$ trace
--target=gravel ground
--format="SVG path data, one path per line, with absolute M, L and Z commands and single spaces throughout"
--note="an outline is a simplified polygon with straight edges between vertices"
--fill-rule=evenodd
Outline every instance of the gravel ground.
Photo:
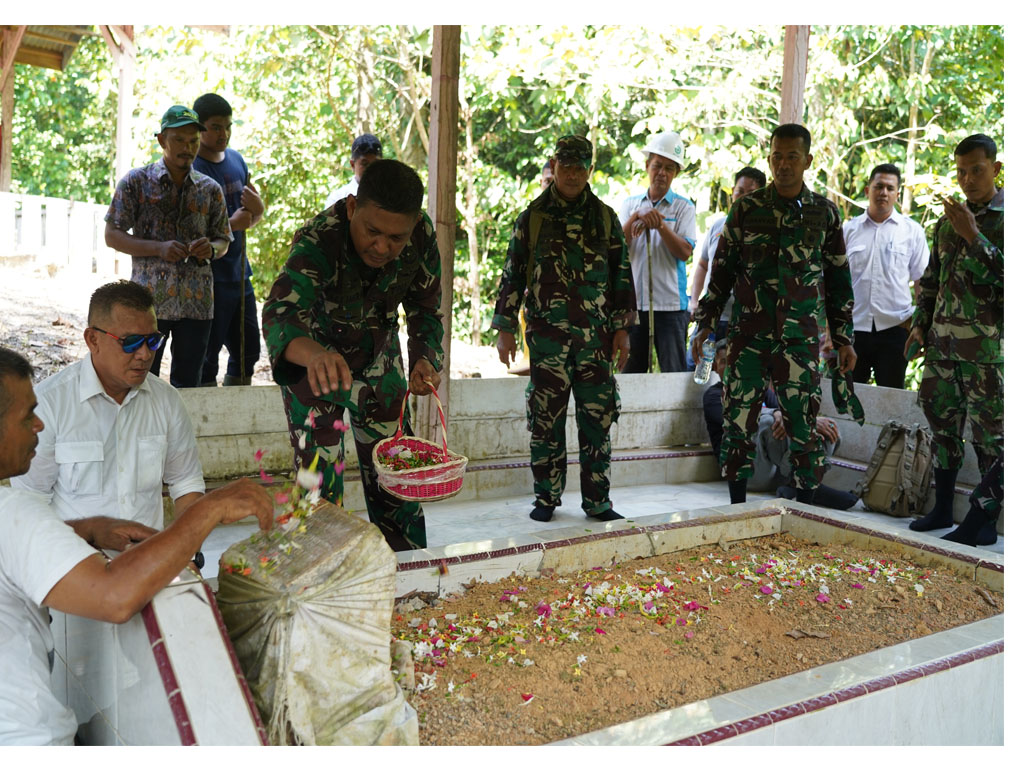
M 0 269 L 0 345 L 11 348 L 27 357 L 35 368 L 35 381 L 40 381 L 85 356 L 87 350 L 82 333 L 86 327 L 88 302 L 92 292 L 111 278 L 57 269 L 51 277 L 46 268 L 3 265 Z M 453 339 L 451 374 L 453 378 L 508 376 L 493 347 L 476 347 Z M 254 384 L 272 384 L 269 362 L 264 347 L 254 373 Z M 165 352 L 161 374 L 164 379 L 168 378 L 170 356 Z M 219 368 L 222 376 L 227 367 L 227 351 L 222 349 Z

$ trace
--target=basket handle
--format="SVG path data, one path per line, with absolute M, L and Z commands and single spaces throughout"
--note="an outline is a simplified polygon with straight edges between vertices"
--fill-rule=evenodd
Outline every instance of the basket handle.
M 442 445 L 444 452 L 444 457 L 447 462 L 448 459 L 447 441 L 446 430 L 446 421 L 444 415 L 441 401 L 435 388 L 428 381 L 427 383 L 436 402 L 442 429 Z M 406 410 L 408 398 L 411 392 L 408 388 L 403 398 L 397 430 L 393 440 L 400 439 L 403 435 L 402 426 Z

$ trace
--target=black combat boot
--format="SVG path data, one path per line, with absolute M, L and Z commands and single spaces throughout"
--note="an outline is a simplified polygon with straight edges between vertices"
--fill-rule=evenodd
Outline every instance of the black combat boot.
M 936 468 L 934 472 L 935 484 L 935 506 L 928 514 L 911 522 L 909 526 L 910 530 L 922 532 L 942 528 L 952 527 L 953 523 L 952 510 L 958 469 L 942 469 Z
M 730 497 L 730 504 L 744 503 L 746 501 L 747 479 L 741 479 L 739 480 L 729 480 L 728 485 Z

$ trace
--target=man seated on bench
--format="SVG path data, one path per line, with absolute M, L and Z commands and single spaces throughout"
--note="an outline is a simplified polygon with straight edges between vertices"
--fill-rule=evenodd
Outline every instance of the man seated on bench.
M 783 424 L 776 393 L 770 386 L 766 391 L 754 441 L 756 453 L 753 464 L 754 472 L 747 485 L 749 490 L 758 492 L 773 491 L 780 497 L 794 499 L 797 491 L 792 485 L 792 466 L 790 461 L 789 442 Z M 721 378 L 725 372 L 727 340 L 717 342 L 713 371 L 716 375 L 703 394 L 703 411 L 715 458 L 721 468 L 721 446 L 723 430 L 723 383 Z M 815 491 L 813 501 L 815 505 L 843 510 L 851 508 L 857 501 L 856 495 L 821 484 Z M 824 441 L 826 456 L 831 456 L 840 444 L 839 434 L 834 419 L 818 416 L 817 431 Z

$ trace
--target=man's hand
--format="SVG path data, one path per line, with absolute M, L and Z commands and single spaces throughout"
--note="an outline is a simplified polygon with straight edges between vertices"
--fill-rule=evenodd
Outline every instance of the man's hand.
M 635 222 L 633 224 L 633 233 L 635 237 L 640 234 L 645 230 L 650 230 L 655 231 L 659 230 L 665 217 L 659 212 L 653 209 L 642 214 L 637 213 Z
M 844 374 L 854 369 L 857 360 L 857 356 L 852 345 L 844 345 L 838 349 L 839 374 Z
M 629 356 L 630 346 L 628 331 L 623 328 L 614 332 L 611 344 L 611 360 L 617 371 L 621 372 L 625 367 Z
M 911 330 L 905 343 L 904 356 L 908 361 L 922 356 L 924 351 L 924 343 L 923 332 L 920 326 L 916 326 Z
M 515 361 L 517 352 L 517 346 L 515 336 L 513 333 L 505 331 L 499 331 L 496 346 L 499 356 L 499 360 L 508 367 L 510 363 Z
M 711 332 L 710 329 L 699 329 L 694 336 L 691 345 L 691 353 L 693 360 L 699 362 L 702 358 L 702 348 L 704 343 L 709 337 Z
M 216 505 L 216 511 L 219 516 L 219 524 L 223 525 L 236 522 L 250 516 L 257 517 L 261 530 L 270 530 L 273 523 L 273 514 L 274 508 L 269 493 L 259 484 L 248 478 L 241 478 L 208 493 L 188 508 L 195 511 L 202 506 Z
M 822 335 L 819 340 L 819 357 L 828 357 L 834 350 L 830 332 L 827 327 L 826 327 Z
M 418 395 L 431 395 L 431 385 L 435 390 L 440 384 L 440 375 L 426 358 L 420 358 L 414 365 L 410 373 L 409 382 L 409 388 L 412 393 Z
M 961 237 L 970 245 L 975 239 L 979 233 L 975 217 L 966 204 L 958 202 L 950 198 L 943 198 L 943 203 L 945 214 L 956 232 Z
M 824 439 L 827 443 L 837 443 L 839 436 L 838 429 L 836 423 L 831 419 L 823 417 L 817 417 L 816 424 L 816 430 Z
M 781 410 L 777 409 L 773 411 L 773 423 L 771 429 L 771 433 L 774 438 L 778 440 L 786 438 L 787 434 L 783 422 Z
M 263 201 L 257 192 L 251 181 L 247 181 L 246 185 L 242 191 L 241 202 L 243 207 L 252 213 L 254 221 L 262 216 L 265 210 Z
M 189 250 L 186 245 L 178 241 L 170 240 L 172 241 L 164 241 L 159 244 L 158 255 L 160 259 L 170 263 L 176 263 L 181 261 L 189 256 Z
M 233 232 L 246 230 L 252 227 L 253 223 L 253 213 L 244 207 L 236 210 L 229 219 L 229 224 L 230 228 Z
M 319 397 L 329 392 L 337 391 L 340 385 L 343 390 L 350 390 L 352 386 L 352 375 L 345 358 L 335 351 L 321 348 L 320 352 L 314 352 L 309 358 L 307 364 L 307 375 L 313 395 Z
M 97 516 L 67 522 L 75 532 L 93 546 L 100 549 L 122 551 L 132 544 L 145 540 L 159 531 L 134 521 L 101 516 Z
M 206 261 L 212 259 L 214 254 L 213 247 L 209 239 L 204 236 L 190 242 L 188 249 L 188 255 L 194 258 L 198 261 Z

